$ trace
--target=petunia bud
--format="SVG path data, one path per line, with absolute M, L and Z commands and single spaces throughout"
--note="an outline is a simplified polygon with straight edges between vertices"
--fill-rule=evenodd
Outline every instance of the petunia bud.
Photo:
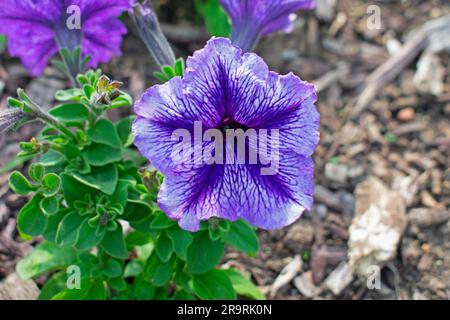
M 29 116 L 21 111 L 20 109 L 8 109 L 0 111 L 0 134 L 2 134 L 15 126 L 20 123 L 24 120 L 28 118 Z
M 176 61 L 175 56 L 168 41 L 162 32 L 158 19 L 150 1 L 146 1 L 142 4 L 138 3 L 134 4 L 133 8 L 128 11 L 138 31 L 139 35 L 147 47 L 150 53 L 160 67 L 168 65 L 173 66 Z

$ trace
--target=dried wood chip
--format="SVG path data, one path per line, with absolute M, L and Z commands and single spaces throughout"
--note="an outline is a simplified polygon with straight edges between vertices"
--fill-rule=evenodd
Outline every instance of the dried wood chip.
M 419 226 L 420 228 L 424 228 L 429 227 L 435 225 L 444 223 L 450 219 L 450 211 L 446 209 L 440 208 L 433 209 L 427 208 L 413 208 L 408 214 L 408 219 L 410 223 Z
M 357 186 L 355 191 L 356 201 L 356 215 L 349 229 L 349 251 L 350 265 L 357 269 L 358 273 L 364 275 L 367 271 L 367 267 L 372 264 L 381 266 L 394 257 L 395 257 L 400 240 L 407 223 L 405 204 L 402 196 L 395 191 L 388 188 L 382 181 L 375 177 L 371 177 Z
M 325 286 L 332 291 L 334 295 L 338 295 L 350 284 L 353 279 L 353 269 L 348 262 L 342 262 L 336 269 L 331 272 L 324 282 Z
M 295 286 L 304 297 L 309 298 L 314 298 L 318 296 L 321 292 L 322 291 L 320 287 L 315 286 L 313 281 L 312 272 L 308 271 L 303 273 L 299 276 L 294 279 L 294 284 Z
M 0 300 L 36 300 L 39 294 L 39 290 L 36 284 L 31 280 L 22 280 L 16 273 L 12 273 L 2 282 L 0 282 Z
M 296 255 L 291 261 L 290 263 L 285 266 L 281 272 L 277 277 L 272 285 L 270 289 L 270 296 L 273 297 L 275 296 L 279 289 L 291 282 L 298 273 L 302 270 L 303 262 L 300 256 Z

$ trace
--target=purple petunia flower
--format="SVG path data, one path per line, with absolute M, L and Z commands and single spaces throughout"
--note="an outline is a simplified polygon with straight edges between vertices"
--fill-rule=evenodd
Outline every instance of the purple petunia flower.
M 315 0 L 220 0 L 220 2 L 230 16 L 233 23 L 233 30 L 232 39 L 235 44 L 239 46 L 245 51 L 251 51 L 261 37 L 280 30 L 291 31 L 293 19 L 293 13 L 301 9 L 313 9 L 315 6 Z
M 40 75 L 51 57 L 61 48 L 65 48 L 72 52 L 81 45 L 83 56 L 90 55 L 91 59 L 89 66 L 94 67 L 103 62 L 107 62 L 114 56 L 120 55 L 120 46 L 123 36 L 126 32 L 126 28 L 117 18 L 121 12 L 130 8 L 130 0 L 0 0 L 0 34 L 5 34 L 8 38 L 8 48 L 11 55 L 21 58 L 23 64 L 35 75 Z
M 313 161 L 311 157 L 319 141 L 319 115 L 314 105 L 317 98 L 314 86 L 300 79 L 292 73 L 282 76 L 270 71 L 264 61 L 257 54 L 245 53 L 226 38 L 212 38 L 205 47 L 187 60 L 187 68 L 183 78 L 175 77 L 165 84 L 149 88 L 135 105 L 136 120 L 133 125 L 135 144 L 143 155 L 149 159 L 153 165 L 166 176 L 158 197 L 158 205 L 171 218 L 177 220 L 182 228 L 191 231 L 199 230 L 200 221 L 215 217 L 231 220 L 244 219 L 254 226 L 266 229 L 276 229 L 290 224 L 300 217 L 303 211 L 311 208 L 313 200 Z M 227 128 L 246 130 L 276 130 L 279 134 L 278 148 L 279 165 L 275 174 L 267 175 L 262 174 L 263 163 L 261 159 L 255 164 L 227 161 L 223 164 L 198 161 L 195 148 L 188 154 L 190 161 L 182 162 L 174 161 L 174 150 L 181 144 L 174 136 L 174 132 L 183 129 L 195 136 L 197 123 L 202 123 L 201 134 L 213 129 L 223 132 Z M 199 143 L 202 157 L 208 159 L 211 155 L 212 140 Z M 246 149 L 261 148 L 262 144 L 254 145 L 247 141 Z M 232 143 L 225 137 L 224 144 Z M 238 150 L 233 148 L 233 155 Z

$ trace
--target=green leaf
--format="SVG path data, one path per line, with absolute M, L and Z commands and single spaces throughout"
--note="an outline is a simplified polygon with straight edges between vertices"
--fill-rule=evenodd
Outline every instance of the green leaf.
M 81 66 L 81 69 L 85 69 L 88 63 L 91 61 L 92 57 L 88 55 L 86 56 L 82 59 L 80 66 Z
M 0 54 L 4 53 L 6 49 L 6 36 L 2 35 L 0 35 Z
M 63 268 L 74 263 L 76 261 L 77 255 L 75 250 L 70 248 L 61 248 L 49 242 L 43 242 L 35 247 L 23 260 L 19 261 L 17 268 L 18 274 L 24 279 L 29 279 L 40 275 L 44 273 Z
M 167 262 L 163 262 L 159 259 L 157 255 L 153 254 L 147 262 L 144 272 L 145 276 L 152 280 L 153 284 L 158 287 L 166 285 L 169 281 L 171 277 L 172 273 L 173 264 L 172 260 Z
M 94 189 L 91 188 L 75 179 L 75 178 L 68 174 L 64 173 L 65 174 L 61 174 L 61 178 L 64 195 L 64 199 L 65 199 L 69 206 L 73 206 L 74 202 L 78 200 L 85 201 L 85 195 L 94 193 Z
M 152 222 L 150 226 L 153 229 L 164 229 L 168 228 L 176 223 L 175 221 L 171 220 L 162 212 L 158 212 Z
M 67 288 L 67 274 L 64 272 L 61 272 L 54 274 L 44 285 L 41 289 L 41 291 L 38 298 L 40 300 L 49 300 L 54 296 Z
M 134 289 L 134 295 L 135 299 L 140 300 L 150 300 L 154 297 L 155 291 L 155 287 L 150 284 L 150 283 L 143 281 L 138 283 L 137 283 Z
M 95 166 L 102 166 L 122 160 L 122 153 L 121 149 L 111 147 L 107 145 L 94 142 L 88 147 L 83 151 L 83 154 L 90 165 Z
M 169 238 L 164 232 L 162 232 L 156 241 L 155 248 L 156 252 L 158 256 L 162 262 L 165 262 L 169 261 L 173 251 L 171 240 Z
M 59 293 L 52 298 L 52 300 L 105 300 L 107 295 L 106 288 L 103 282 L 96 279 L 81 278 L 81 289 L 67 289 Z
M 89 110 L 83 104 L 79 103 L 69 103 L 65 104 L 59 105 L 49 110 L 49 114 L 50 114 L 59 120 L 65 123 L 81 123 L 89 119 Z
M 128 200 L 128 192 L 129 182 L 125 180 L 119 179 L 115 190 L 113 194 L 110 197 L 111 203 L 116 204 L 121 204 L 124 208 Z
M 36 182 L 41 182 L 45 174 L 45 169 L 43 165 L 39 163 L 35 163 L 31 164 L 28 171 L 29 173 L 30 178 L 32 179 Z
M 82 251 L 89 250 L 98 245 L 102 241 L 104 237 L 106 232 L 104 228 L 100 230 L 90 227 L 88 222 L 89 218 L 84 220 L 80 227 L 78 231 L 78 239 L 75 246 L 77 249 Z
M 57 194 L 59 191 L 61 187 L 61 180 L 59 176 L 53 173 L 49 173 L 44 176 L 42 183 L 43 189 L 41 190 L 45 197 L 51 197 Z
M 131 116 L 123 119 L 116 124 L 117 131 L 120 139 L 124 147 L 128 147 L 132 145 L 134 141 L 134 137 L 131 130 L 132 124 L 135 118 L 135 116 Z
M 147 234 L 137 231 L 132 231 L 126 235 L 126 242 L 129 248 L 134 248 L 134 246 L 142 246 L 148 244 L 151 240 L 152 238 Z
M 75 88 L 71 88 L 71 89 L 64 90 L 60 90 L 56 92 L 55 96 L 56 100 L 65 102 L 66 101 L 78 101 L 84 94 L 82 90 L 80 89 Z
M 208 31 L 212 36 L 223 37 L 229 37 L 231 33 L 232 28 L 227 14 L 220 4 L 218 0 L 195 0 L 195 5 L 197 10 L 203 17 L 205 21 Z
M 87 84 L 89 84 L 89 80 L 88 77 L 85 76 L 87 75 L 79 74 L 76 77 L 77 81 L 82 85 Z
M 166 74 L 169 79 L 173 78 L 174 76 L 175 78 L 175 72 L 171 66 L 167 66 L 167 65 L 162 67 L 162 71 Z
M 141 274 L 144 268 L 141 262 L 136 260 L 131 260 L 126 266 L 124 272 L 123 278 L 136 277 L 140 274 Z
M 183 76 L 185 67 L 184 63 L 184 59 L 182 58 L 178 58 L 176 62 L 174 68 L 176 76 Z
M 94 92 L 95 94 L 95 88 L 92 86 L 88 84 L 84 84 L 86 85 L 83 85 L 83 91 L 87 98 L 90 99 L 91 99 L 91 98 L 93 94 Z
M 192 290 L 192 278 L 184 272 L 182 271 L 177 271 L 174 278 L 174 283 L 179 287 L 188 292 L 191 292 Z
M 123 218 L 125 220 L 132 222 L 136 221 L 140 221 L 144 219 L 148 216 L 152 214 L 152 210 L 151 206 L 147 203 L 139 200 L 128 200 L 128 201 L 125 208 L 125 214 Z
M 113 195 L 117 185 L 118 181 L 118 172 L 116 167 L 113 163 L 105 166 L 99 167 L 91 167 L 91 171 L 88 175 L 83 175 L 76 173 L 72 176 L 78 181 L 92 188 L 103 192 L 108 195 Z
M 231 282 L 235 291 L 240 295 L 258 300 L 266 300 L 265 296 L 261 292 L 251 281 L 244 277 L 241 273 L 234 269 L 221 270 L 227 275 Z
M 117 278 L 108 279 L 108 283 L 110 287 L 116 291 L 123 291 L 127 289 L 127 284 L 125 280 L 121 277 L 117 277 Z
M 204 232 L 195 235 L 193 241 L 191 245 L 188 249 L 187 258 L 187 270 L 192 273 L 203 273 L 208 271 L 214 268 L 218 264 L 224 253 L 224 244 L 219 241 L 212 241 L 209 236 L 208 232 Z
M 12 108 L 23 108 L 25 106 L 24 102 L 21 101 L 17 99 L 10 97 L 8 97 L 7 100 L 7 105 L 11 107 Z
M 59 152 L 53 150 L 49 150 L 49 151 L 42 155 L 39 162 L 42 165 L 45 167 L 50 167 L 55 166 L 63 162 L 64 160 L 64 156 Z
M 162 72 L 154 72 L 153 75 L 154 77 L 163 83 L 164 83 L 170 80 L 170 78 L 168 78 L 166 74 Z
M 42 235 L 43 235 L 44 239 L 50 242 L 55 243 L 56 243 L 56 236 L 58 228 L 59 225 L 64 217 L 72 211 L 71 209 L 66 209 L 59 210 L 55 215 L 49 216 L 48 215 L 47 221 L 47 225 L 45 230 Z
M 220 270 L 212 270 L 206 273 L 194 276 L 193 281 L 193 286 L 195 294 L 200 298 L 204 300 L 232 300 L 236 299 L 236 294 L 234 290 L 231 282 L 227 275 L 224 271 Z
M 121 95 L 112 101 L 111 107 L 112 109 L 116 108 L 132 106 L 133 104 L 133 100 L 130 95 L 126 94 L 127 93 L 122 93 L 122 95 Z
M 118 223 L 118 227 L 113 231 L 108 231 L 100 244 L 101 248 L 107 252 L 111 256 L 115 258 L 124 260 L 128 257 L 128 253 L 121 225 Z
M 113 148 L 120 148 L 121 142 L 117 133 L 116 128 L 109 120 L 101 119 L 96 123 L 95 127 L 91 128 L 87 131 L 88 137 L 93 141 L 102 144 L 107 145 Z
M 152 215 L 150 215 L 139 221 L 130 221 L 130 224 L 133 228 L 134 229 L 140 232 L 147 234 L 151 234 L 155 233 L 155 230 L 150 227 L 152 220 L 153 222 L 154 216 Z
M 118 277 L 122 275 L 122 267 L 121 263 L 113 259 L 110 259 L 106 261 L 106 262 L 103 269 L 103 274 L 108 277 L 110 278 L 114 278 Z
M 19 229 L 19 236 L 21 240 L 27 242 L 25 241 L 30 241 L 34 238 L 32 236 L 22 233 Z
M 221 239 L 222 235 L 221 229 L 216 226 L 217 227 L 211 227 L 211 225 L 208 229 L 208 231 L 210 238 L 212 241 L 216 241 Z
M 19 230 L 23 233 L 32 236 L 37 236 L 41 234 L 45 231 L 47 224 L 47 218 L 41 210 L 39 204 L 42 198 L 43 197 L 39 195 L 35 195 L 20 211 L 17 220 Z
M 59 50 L 59 52 L 61 56 L 67 65 L 74 65 L 73 54 L 67 48 L 63 48 Z
M 46 215 L 50 216 L 54 215 L 58 212 L 59 208 L 59 199 L 55 197 L 52 197 L 48 198 L 44 198 L 40 201 L 39 206 L 41 211 Z
M 193 239 L 192 235 L 188 232 L 184 230 L 183 230 L 178 226 L 176 225 L 167 230 L 166 232 L 169 238 L 171 239 L 173 248 L 176 254 L 180 259 L 185 260 L 186 260 L 187 256 L 187 251 L 188 247 L 192 244 Z
M 231 224 L 230 231 L 224 235 L 224 241 L 229 244 L 242 251 L 249 254 L 256 254 L 259 250 L 259 241 L 257 236 L 253 228 L 246 222 L 242 220 L 240 220 Z
M 179 292 L 178 290 L 172 298 L 174 300 L 196 300 L 196 297 L 192 294 L 184 290 L 180 290 Z
M 60 223 L 57 231 L 56 238 L 56 243 L 60 246 L 72 246 L 77 242 L 79 233 L 79 229 L 83 222 L 86 218 L 78 214 L 77 212 L 73 211 L 65 216 Z
M 9 180 L 9 185 L 12 190 L 16 193 L 20 195 L 26 195 L 35 190 L 36 188 L 31 185 L 27 178 L 17 171 L 15 171 L 10 175 Z

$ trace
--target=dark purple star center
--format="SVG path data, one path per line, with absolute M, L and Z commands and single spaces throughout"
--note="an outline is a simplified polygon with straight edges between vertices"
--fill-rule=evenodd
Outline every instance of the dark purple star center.
M 224 133 L 226 132 L 226 130 L 230 129 L 234 130 L 241 129 L 245 132 L 250 128 L 245 125 L 238 122 L 234 119 L 229 117 L 225 117 L 222 121 L 218 128 L 220 130 Z

